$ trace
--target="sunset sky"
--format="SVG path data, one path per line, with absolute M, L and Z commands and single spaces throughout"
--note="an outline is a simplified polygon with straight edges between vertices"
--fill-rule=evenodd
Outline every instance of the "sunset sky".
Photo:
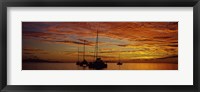
M 83 59 L 83 41 L 86 40 L 86 60 L 92 62 L 90 61 L 94 61 L 94 54 L 96 39 L 97 29 L 99 33 L 99 56 L 105 61 L 117 62 L 119 59 L 119 53 L 120 55 L 120 60 L 125 62 L 144 61 L 150 61 L 148 62 L 155 61 L 159 62 L 161 61 L 178 62 L 178 22 L 22 22 L 22 32 L 23 54 L 22 58 L 25 59 L 34 58 L 52 61 L 72 62 L 76 62 L 78 59 L 78 48 L 79 50 L 79 57 L 81 62 Z

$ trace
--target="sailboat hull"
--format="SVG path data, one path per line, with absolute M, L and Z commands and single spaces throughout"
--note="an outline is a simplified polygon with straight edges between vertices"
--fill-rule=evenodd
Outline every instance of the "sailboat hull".
M 118 62 L 117 65 L 122 65 L 122 63 L 120 62 Z

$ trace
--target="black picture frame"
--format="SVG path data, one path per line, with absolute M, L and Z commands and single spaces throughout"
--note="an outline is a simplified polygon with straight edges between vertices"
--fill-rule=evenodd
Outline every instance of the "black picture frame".
M 199 59 L 198 54 L 199 56 L 199 39 L 198 35 L 200 35 L 198 31 L 200 30 L 200 0 L 1 0 L 0 3 L 0 88 L 1 92 L 36 92 L 34 91 L 41 92 L 60 92 L 64 91 L 77 92 L 94 92 L 92 91 L 101 92 L 106 92 L 110 91 L 121 92 L 200 92 L 200 85 L 199 87 L 200 80 Z M 183 85 L 185 86 L 177 85 L 125 85 L 121 85 L 117 86 L 113 85 L 86 85 L 88 86 L 79 85 L 75 86 L 71 85 L 62 86 L 58 85 L 54 85 L 50 86 L 46 85 L 38 86 L 40 85 L 7 85 L 7 31 L 7 7 L 70 7 L 68 6 L 73 7 L 107 7 L 193 7 L 193 24 L 194 22 L 193 29 L 193 44 L 194 48 L 193 53 L 194 66 L 193 70 L 194 74 L 194 78 L 193 79 L 194 85 Z

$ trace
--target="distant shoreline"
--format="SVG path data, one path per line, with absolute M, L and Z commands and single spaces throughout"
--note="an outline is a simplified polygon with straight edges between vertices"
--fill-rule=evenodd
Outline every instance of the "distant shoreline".
M 165 61 L 160 59 L 159 61 L 154 60 L 156 61 L 152 60 L 141 60 L 143 61 L 139 60 L 127 61 L 120 61 L 123 63 L 171 63 L 178 64 L 178 60 L 170 61 Z M 58 61 L 52 61 L 48 60 L 36 59 L 26 59 L 22 60 L 22 63 L 77 63 L 73 61 L 74 62 L 70 61 L 72 62 Z M 116 63 L 119 61 L 103 61 L 106 63 Z
M 178 64 L 178 62 L 122 62 L 125 63 L 167 63 L 174 64 Z M 48 62 L 35 62 L 25 61 L 21 63 L 77 63 L 75 62 L 50 62 L 52 61 Z M 116 62 L 106 62 L 109 63 L 118 63 Z

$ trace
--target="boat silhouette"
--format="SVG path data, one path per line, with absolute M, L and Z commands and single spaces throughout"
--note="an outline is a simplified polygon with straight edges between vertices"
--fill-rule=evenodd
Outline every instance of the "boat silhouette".
M 122 65 L 124 63 L 121 62 L 117 62 L 117 65 Z
M 117 65 L 122 65 L 123 64 L 120 59 L 120 52 L 119 54 L 119 62 L 118 60 Z
M 100 69 L 107 68 L 107 64 L 102 60 L 100 59 L 102 58 L 97 58 L 95 62 L 90 62 L 89 64 L 89 68 Z
M 87 67 L 88 66 L 88 62 L 84 59 L 81 63 L 80 61 L 80 66 Z
M 98 29 L 97 31 L 96 41 L 95 50 L 95 56 L 94 56 L 96 60 L 94 62 L 90 62 L 88 66 L 90 67 L 88 68 L 99 69 L 97 70 L 107 68 L 107 64 L 98 56 Z
M 88 63 L 85 58 L 85 39 L 84 41 L 84 45 L 83 50 L 84 48 L 83 55 L 83 61 L 79 63 L 81 64 L 78 65 L 85 67 L 89 66 L 88 65 Z
M 97 33 L 96 40 L 95 49 L 94 56 L 96 60 L 93 62 L 87 62 L 87 60 L 85 58 L 85 39 L 84 42 L 84 46 L 83 57 L 83 61 L 81 62 L 79 62 L 79 60 L 76 62 L 76 65 L 81 65 L 79 66 L 87 67 L 88 66 L 90 68 L 96 69 L 100 69 L 107 68 L 107 64 L 98 56 L 98 31 L 97 29 Z M 79 54 L 78 57 L 79 58 Z
M 78 62 L 77 60 L 76 65 L 80 65 L 81 62 L 79 60 L 79 46 L 78 48 Z
M 80 63 L 82 62 L 78 61 L 77 60 L 76 65 L 80 65 Z

